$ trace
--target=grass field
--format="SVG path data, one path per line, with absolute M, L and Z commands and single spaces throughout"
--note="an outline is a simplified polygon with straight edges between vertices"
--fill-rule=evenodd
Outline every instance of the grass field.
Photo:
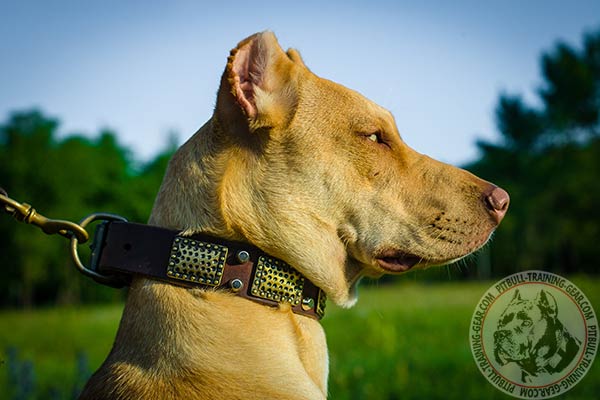
M 491 283 L 463 283 L 421 284 L 405 278 L 392 285 L 363 287 L 360 293 L 358 305 L 349 311 L 330 306 L 323 323 L 326 330 L 330 351 L 330 399 L 493 399 L 510 398 L 491 386 L 479 372 L 473 360 L 468 343 L 468 329 L 474 306 Z M 117 328 L 122 308 L 121 304 L 81 308 L 58 308 L 25 312 L 0 312 L 0 399 L 10 399 L 28 393 L 16 393 L 10 381 L 33 379 L 34 395 L 24 398 L 49 399 L 70 399 L 83 378 L 100 365 L 109 350 Z M 600 399 L 600 365 L 597 361 L 583 380 L 574 388 L 561 397 L 565 399 Z M 596 310 L 600 310 L 600 280 L 579 278 L 573 280 L 587 295 Z

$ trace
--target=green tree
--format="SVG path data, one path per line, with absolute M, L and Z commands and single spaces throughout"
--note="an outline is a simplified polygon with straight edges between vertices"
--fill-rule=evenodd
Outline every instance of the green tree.
M 584 35 L 582 48 L 578 49 L 564 43 L 559 43 L 541 57 L 542 85 L 539 91 L 541 106 L 536 108 L 525 103 L 519 95 L 501 94 L 496 109 L 496 120 L 500 138 L 494 143 L 479 141 L 478 146 L 482 155 L 481 159 L 466 167 L 502 186 L 512 195 L 510 209 L 490 248 L 495 273 L 500 276 L 519 269 L 540 268 L 566 273 L 579 272 L 597 272 L 596 263 L 600 255 L 600 248 L 596 242 L 600 235 L 600 192 L 598 185 L 600 168 L 600 31 Z
M 71 135 L 61 139 L 57 138 L 59 122 L 36 111 L 14 113 L 6 123 L 0 126 L 0 185 L 6 189 L 12 198 L 32 204 L 41 213 L 49 217 L 76 221 L 93 212 L 103 211 L 122 215 L 135 222 L 146 222 L 168 160 L 175 149 L 173 141 L 154 159 L 147 163 L 137 164 L 130 151 L 120 144 L 115 133 L 104 129 L 93 139 L 78 135 Z M 62 239 L 50 238 L 34 228 L 17 223 L 11 219 L 0 215 L 0 265 L 3 271 L 3 278 L 0 282 L 0 305 L 19 305 L 29 307 L 37 303 L 95 301 L 115 299 L 123 295 L 119 292 L 93 283 L 75 272 L 67 250 L 67 242 Z
M 58 122 L 44 117 L 38 112 L 15 114 L 8 123 L 0 129 L 0 182 L 7 190 L 16 189 L 10 194 L 24 199 L 25 188 L 28 188 L 28 198 L 38 200 L 38 207 L 45 208 L 52 204 L 58 195 L 49 177 L 53 177 L 53 171 L 48 171 L 56 164 L 51 161 L 54 137 Z M 2 268 L 8 279 L 3 280 L 3 291 L 17 298 L 22 305 L 29 306 L 33 304 L 35 287 L 50 276 L 46 261 L 54 258 L 52 245 L 44 241 L 38 241 L 39 234 L 23 229 L 11 229 L 3 216 L 0 227 L 3 239 L 1 242 Z

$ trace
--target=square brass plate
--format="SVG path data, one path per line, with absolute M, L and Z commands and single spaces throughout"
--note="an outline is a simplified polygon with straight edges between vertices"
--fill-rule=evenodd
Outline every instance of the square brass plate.
M 221 245 L 207 243 L 182 237 L 176 237 L 173 242 L 171 250 L 167 272 L 168 276 L 177 279 L 214 286 L 218 286 L 221 282 L 222 275 L 228 252 L 228 248 Z
M 279 302 L 283 301 L 288 302 L 295 306 L 299 304 L 301 300 L 304 283 L 304 277 L 284 262 L 280 260 L 276 260 L 261 255 L 258 260 L 255 274 L 252 281 L 251 290 L 252 295 L 258 297 Z

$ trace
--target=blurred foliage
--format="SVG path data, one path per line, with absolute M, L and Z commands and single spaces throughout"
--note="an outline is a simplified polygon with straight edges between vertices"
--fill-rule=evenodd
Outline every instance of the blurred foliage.
M 76 221 L 93 212 L 104 211 L 126 216 L 131 221 L 146 222 L 168 161 L 175 148 L 174 142 L 148 163 L 137 165 L 130 152 L 119 143 L 114 132 L 102 130 L 95 139 L 74 135 L 63 138 L 57 137 L 59 122 L 36 111 L 14 113 L 0 128 L 0 186 L 4 187 L 12 198 L 32 205 L 42 214 L 49 217 Z M 49 303 L 76 303 L 82 301 L 119 299 L 123 293 L 93 283 L 74 272 L 66 241 L 59 243 L 62 239 L 50 238 L 32 227 L 16 223 L 9 217 L 1 217 L 0 223 L 0 263 L 4 276 L 0 283 L 0 304 L 6 306 L 27 306 Z
M 600 158 L 600 31 L 584 35 L 582 46 L 579 50 L 561 42 L 541 57 L 542 84 L 538 92 L 540 101 L 538 106 L 529 105 L 519 95 L 501 94 L 496 109 L 496 118 L 500 139 L 494 143 L 478 141 L 481 159 L 465 167 L 506 189 L 511 194 L 511 205 L 508 213 L 488 250 L 494 276 L 506 275 L 520 269 L 542 269 L 565 274 L 580 272 L 598 273 L 597 263 L 600 258 L 600 247 L 597 242 L 600 237 Z

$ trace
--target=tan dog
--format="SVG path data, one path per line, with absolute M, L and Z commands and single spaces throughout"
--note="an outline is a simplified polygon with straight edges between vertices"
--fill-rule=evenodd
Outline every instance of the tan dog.
M 437 162 L 410 149 L 400 138 L 392 114 L 357 93 L 311 73 L 296 50 L 283 51 L 272 33 L 266 32 L 246 38 L 231 53 L 221 82 L 214 116 L 173 156 L 155 203 L 150 224 L 252 243 L 266 252 L 289 263 L 327 293 L 332 302 L 347 308 L 356 302 L 355 288 L 361 277 L 403 272 L 411 268 L 443 264 L 473 252 L 486 242 L 506 211 L 509 202 L 506 192 L 458 168 Z M 254 303 L 223 290 L 188 289 L 140 278 L 133 281 L 116 340 L 110 355 L 85 388 L 82 399 L 323 399 L 327 397 L 328 358 L 324 333 L 318 321 L 292 313 L 289 306 L 271 307 Z

